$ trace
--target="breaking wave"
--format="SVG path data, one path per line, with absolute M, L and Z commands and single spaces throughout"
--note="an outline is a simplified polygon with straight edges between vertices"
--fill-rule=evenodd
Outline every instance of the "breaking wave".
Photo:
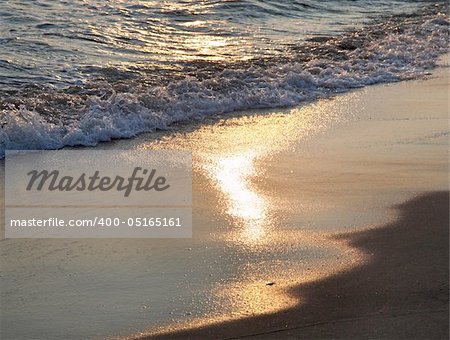
M 291 106 L 374 84 L 412 79 L 425 75 L 435 65 L 439 55 L 448 51 L 449 25 L 446 5 L 438 5 L 411 15 L 399 15 L 375 21 L 358 30 L 335 36 L 318 36 L 295 44 L 285 45 L 283 55 L 235 62 L 204 62 L 192 63 L 182 71 L 151 74 L 151 70 L 125 71 L 110 69 L 105 71 L 114 75 L 114 81 L 97 80 L 60 89 L 49 87 L 30 87 L 23 91 L 11 91 L 0 99 L 0 157 L 9 149 L 57 149 L 66 146 L 93 146 L 100 142 L 121 138 L 129 138 L 141 133 L 167 128 L 175 122 L 187 122 L 239 110 L 282 107 Z

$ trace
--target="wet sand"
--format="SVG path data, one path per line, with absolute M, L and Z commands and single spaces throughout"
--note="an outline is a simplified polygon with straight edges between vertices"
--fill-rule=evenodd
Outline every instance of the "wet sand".
M 448 190 L 448 70 L 440 68 L 434 71 L 430 79 L 370 87 L 295 108 L 238 113 L 224 120 L 214 119 L 190 126 L 102 145 L 94 149 L 185 149 L 193 151 L 193 238 L 182 240 L 156 239 L 118 240 L 2 240 L 2 325 L 2 338 L 101 338 L 157 334 L 164 338 L 230 338 L 262 333 L 261 337 L 272 338 L 405 337 L 410 334 L 428 338 L 445 336 L 448 323 L 441 320 L 446 315 L 446 282 L 448 263 L 448 216 L 444 218 L 445 199 L 439 194 L 423 197 L 398 209 L 392 207 L 425 193 Z M 415 210 L 428 223 L 416 224 L 420 222 L 410 214 Z M 430 199 L 436 201 L 436 213 L 431 211 Z
M 304 301 L 301 305 L 277 313 L 231 322 L 227 322 L 197 329 L 152 337 L 173 339 L 178 338 L 202 339 L 209 338 L 233 339 L 242 338 L 271 339 L 352 338 L 365 339 L 372 338 L 395 339 L 447 339 L 449 334 L 448 314 L 449 238 L 449 192 L 443 191 L 421 195 L 396 207 L 400 214 L 398 220 L 379 228 L 339 236 L 340 240 L 352 247 L 359 248 L 370 256 L 370 260 L 365 264 L 331 277 L 293 288 L 289 293 Z
M 252 317 L 241 316 L 223 321 L 213 320 L 172 326 L 164 330 L 150 329 L 144 338 L 188 338 L 195 339 L 218 338 L 306 338 L 448 339 L 448 254 L 449 214 L 448 179 L 448 68 L 435 70 L 429 79 L 374 87 L 312 106 L 312 115 L 339 116 L 339 123 L 323 123 L 328 127 L 323 131 L 315 131 L 313 138 L 304 138 L 304 134 L 297 135 L 257 157 L 251 151 L 266 143 L 258 140 L 258 133 L 268 140 L 267 131 L 259 123 L 247 124 L 246 131 L 256 131 L 253 137 L 257 142 L 243 141 L 239 150 L 252 160 L 254 169 L 245 180 L 248 186 L 231 186 L 230 192 L 250 188 L 270 203 L 270 216 L 289 237 L 299 230 L 322 235 L 315 240 L 317 248 L 331 239 L 349 250 L 333 257 L 327 269 L 310 268 L 318 274 L 312 280 L 306 277 L 305 271 L 297 270 L 289 284 L 279 282 L 290 303 L 275 312 L 262 308 Z M 212 128 L 215 133 L 224 135 L 223 140 L 239 136 L 237 127 L 230 124 L 219 130 Z M 281 118 L 288 136 L 292 136 L 298 121 L 292 130 L 289 116 Z M 202 131 L 188 146 L 197 145 L 208 134 Z M 261 293 L 270 297 L 279 283 L 275 280 L 275 284 Z M 221 142 L 221 152 L 208 149 L 212 153 L 226 154 L 226 142 Z M 262 219 L 263 229 L 270 229 L 270 219 Z M 277 290 L 272 297 L 274 303 L 280 299 Z M 308 107 L 299 110 L 304 120 Z M 247 229 L 239 226 L 235 218 L 236 230 Z M 297 258 L 291 258 L 291 264 L 295 265 Z M 236 238 L 242 238 L 245 234 L 240 232 Z M 249 219 L 251 225 L 256 225 L 255 220 Z M 227 185 L 221 189 L 227 193 Z M 237 200 L 236 205 L 244 203 Z

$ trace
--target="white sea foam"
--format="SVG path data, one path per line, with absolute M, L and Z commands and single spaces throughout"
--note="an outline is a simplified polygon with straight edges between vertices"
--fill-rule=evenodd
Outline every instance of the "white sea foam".
M 234 111 L 255 108 L 270 108 L 295 105 L 302 102 L 324 97 L 377 83 L 398 81 L 422 76 L 434 66 L 439 55 L 448 51 L 449 22 L 441 15 L 436 16 L 420 22 L 406 22 L 401 25 L 401 33 L 387 35 L 380 39 L 373 39 L 347 53 L 344 60 L 324 58 L 314 59 L 308 62 L 285 62 L 264 67 L 251 67 L 239 69 L 226 69 L 209 78 L 201 80 L 191 77 L 171 82 L 163 86 L 150 86 L 144 91 L 122 93 L 114 92 L 105 98 L 94 96 L 90 97 L 83 112 L 74 119 L 53 123 L 40 114 L 23 106 L 16 107 L 12 106 L 2 111 L 0 137 L 0 158 L 6 149 L 57 149 L 65 146 L 92 145 L 113 139 L 133 137 L 137 134 L 166 128 L 171 124 Z

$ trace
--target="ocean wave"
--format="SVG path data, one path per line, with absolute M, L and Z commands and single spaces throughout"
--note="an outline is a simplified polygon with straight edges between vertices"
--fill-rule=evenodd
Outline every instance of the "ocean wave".
M 143 71 L 140 76 L 111 83 L 103 81 L 62 90 L 43 89 L 32 89 L 24 96 L 12 95 L 3 100 L 0 121 L 0 157 L 9 149 L 57 149 L 66 146 L 92 146 L 98 143 L 120 138 L 129 138 L 141 133 L 167 128 L 175 122 L 184 122 L 240 110 L 291 106 L 369 85 L 385 82 L 392 82 L 420 77 L 435 65 L 439 55 L 448 51 L 449 23 L 445 14 L 447 7 L 437 7 L 414 16 L 399 16 L 372 23 L 359 30 L 341 36 L 317 38 L 286 48 L 285 57 L 256 60 L 248 62 L 199 67 L 183 76 L 172 77 L 164 73 L 159 74 L 156 80 Z

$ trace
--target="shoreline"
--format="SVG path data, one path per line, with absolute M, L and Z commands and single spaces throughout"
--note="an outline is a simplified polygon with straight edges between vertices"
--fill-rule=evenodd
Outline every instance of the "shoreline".
M 8 327 L 2 336 L 33 337 L 36 333 L 48 338 L 111 337 L 133 338 L 152 333 L 171 338 L 176 334 L 196 338 L 200 331 L 206 337 L 238 336 L 244 330 L 264 328 L 269 331 L 285 327 L 277 316 L 286 317 L 286 312 L 306 302 L 306 294 L 298 295 L 295 286 L 310 287 L 332 275 L 340 275 L 371 261 L 372 256 L 333 237 L 339 234 L 371 229 L 394 222 L 399 213 L 390 207 L 422 193 L 448 189 L 448 69 L 439 68 L 427 79 L 369 87 L 291 109 L 258 110 L 189 127 L 177 132 L 143 135 L 131 140 L 120 140 L 98 146 L 93 149 L 185 149 L 193 151 L 194 238 L 184 240 L 38 240 L 4 240 L 2 269 L 6 279 L 3 302 L 11 307 L 3 317 Z M 216 326 L 228 319 L 229 331 Z M 43 309 L 49 317 L 44 323 L 39 318 Z M 52 282 L 46 285 L 39 285 L 32 282 Z M 317 313 L 321 315 L 325 312 L 318 306 Z M 250 317 L 250 324 L 241 324 Z M 297 320 L 287 320 L 295 325 Z
M 236 111 L 249 111 L 253 108 L 277 108 L 297 105 L 306 101 L 328 97 L 372 84 L 404 80 L 426 75 L 427 69 L 434 67 L 439 54 L 447 53 L 448 23 L 444 14 L 448 6 L 442 3 L 431 6 L 419 6 L 393 7 L 368 16 L 364 11 L 360 14 L 367 19 L 357 23 L 348 23 L 348 30 L 342 26 L 346 21 L 338 23 L 339 29 L 321 32 L 320 25 L 308 32 L 296 32 L 292 44 L 282 44 L 277 48 L 263 49 L 263 56 L 253 52 L 253 46 L 243 58 L 241 49 L 236 50 L 237 55 L 232 60 L 211 58 L 204 55 L 199 56 L 201 63 L 175 58 L 173 69 L 156 64 L 149 69 L 143 64 L 133 65 L 123 61 L 118 64 L 114 61 L 106 68 L 95 68 L 86 73 L 78 69 L 84 62 L 73 69 L 77 77 L 65 70 L 47 86 L 26 91 L 16 98 L 24 84 L 33 81 L 26 76 L 17 83 L 6 81 L 11 96 L 3 96 L 4 130 L 0 147 L 0 158 L 6 149 L 57 149 L 66 146 L 89 146 L 114 139 L 131 137 L 160 128 L 165 129 L 175 122 L 190 121 L 202 117 Z M 51 72 L 50 78 L 36 79 L 37 84 L 43 85 L 55 75 Z M 39 73 L 47 67 L 42 65 L 35 72 Z M 31 26 L 27 34 L 37 34 Z M 380 30 L 386 32 L 386 36 L 377 34 Z M 21 74 L 23 70 L 17 68 L 14 72 Z M 399 15 L 410 11 L 415 14 Z M 188 55 L 195 51 L 188 48 Z M 234 44 L 225 44 L 228 49 Z M 261 44 L 265 40 L 255 39 Z M 75 66 L 80 61 L 73 60 Z
M 448 167 L 447 140 L 448 130 L 438 134 L 433 134 L 436 129 L 440 129 L 442 121 L 448 121 L 445 112 L 445 89 L 448 84 L 448 71 L 441 67 L 428 79 L 376 86 L 351 94 L 346 94 L 317 105 L 319 111 L 346 110 L 358 115 L 357 119 L 347 119 L 327 126 L 325 130 L 315 132 L 310 139 L 299 134 L 260 156 L 252 158 L 257 169 L 242 181 L 246 183 L 245 190 L 252 186 L 254 191 L 271 201 L 277 220 L 288 226 L 284 231 L 292 234 L 296 224 L 301 223 L 303 231 L 312 231 L 325 236 L 347 233 L 372 233 L 401 223 L 402 210 L 396 210 L 392 205 L 406 206 L 422 193 L 448 189 L 447 171 Z M 153 333 L 149 338 L 181 337 L 232 338 L 243 330 L 253 328 L 256 334 L 259 327 L 281 325 L 279 318 L 288 313 L 296 313 L 303 308 L 304 294 L 297 294 L 301 287 L 314 287 L 314 282 L 325 282 L 363 268 L 373 262 L 372 253 L 366 254 L 365 250 L 349 246 L 355 252 L 345 259 L 345 252 L 331 260 L 331 266 L 309 281 L 303 277 L 295 284 L 279 284 L 290 298 L 294 297 L 295 307 L 286 307 L 267 316 L 263 315 L 248 319 L 245 315 L 227 321 L 219 320 L 193 321 L 174 329 L 168 328 Z M 217 123 L 210 128 L 216 133 L 239 135 L 239 129 L 226 126 L 221 130 L 215 130 Z M 179 144 L 180 138 L 162 142 L 162 147 Z M 247 122 L 255 131 L 264 132 L 256 119 L 256 123 Z M 299 202 L 297 186 L 309 195 Z M 289 118 L 283 117 L 286 121 L 287 134 L 291 133 Z M 199 140 L 198 136 L 191 141 L 183 145 L 191 146 Z M 304 114 L 313 104 L 298 109 Z M 419 208 L 428 204 L 425 198 L 423 203 L 415 203 Z M 441 219 L 436 226 L 441 227 L 447 223 Z M 262 125 L 272 125 L 270 118 L 262 117 L 269 122 Z M 445 230 L 440 230 L 441 235 L 445 236 Z M 205 137 L 205 133 L 199 133 L 199 137 Z M 446 200 L 440 197 L 439 204 Z M 365 155 L 370 148 L 370 156 Z

